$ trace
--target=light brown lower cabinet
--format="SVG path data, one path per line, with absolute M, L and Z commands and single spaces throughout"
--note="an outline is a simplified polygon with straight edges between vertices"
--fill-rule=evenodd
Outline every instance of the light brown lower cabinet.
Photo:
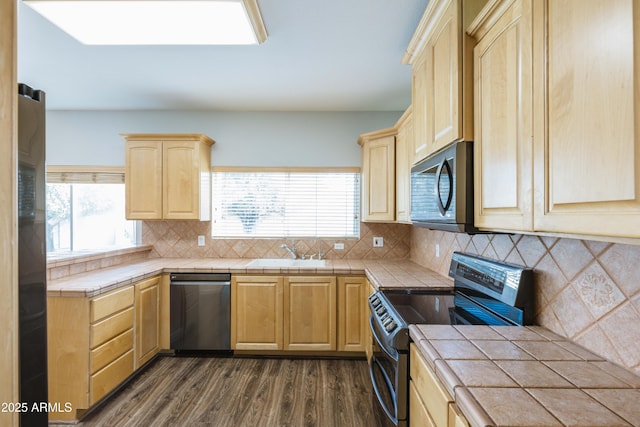
M 77 420 L 91 407 L 107 395 L 133 374 L 136 369 L 156 354 L 158 349 L 160 280 L 158 276 L 93 298 L 49 296 L 47 300 L 48 320 L 48 367 L 49 401 L 71 404 L 71 412 L 50 412 L 49 420 L 64 421 Z
M 469 423 L 460 410 L 456 404 L 449 404 L 449 410 L 448 427 L 469 427 Z
M 283 278 L 279 276 L 232 276 L 231 291 L 231 345 L 234 350 L 282 350 L 283 346 Z
M 368 307 L 367 303 L 368 297 L 369 285 L 365 277 L 338 277 L 338 351 L 345 351 L 364 352 L 367 345 L 368 321 Z
M 137 283 L 135 287 L 136 336 L 135 357 L 135 367 L 138 368 L 142 366 L 156 355 L 160 349 L 160 275 Z
M 284 278 L 284 350 L 313 351 L 335 351 L 337 347 L 336 318 L 337 309 L 336 304 L 336 278 L 331 276 L 296 276 Z
M 410 412 L 409 423 L 410 427 L 436 427 L 428 412 L 418 391 L 417 390 L 414 382 L 410 380 L 409 389 L 409 402 Z
M 119 357 L 103 369 L 90 376 L 90 406 L 96 403 L 114 389 L 133 373 L 134 354 L 132 349 Z
M 452 398 L 437 378 L 434 372 L 417 349 L 416 345 L 412 343 L 410 347 L 410 371 L 409 424 L 413 427 L 424 426 L 447 427 L 469 427 L 468 423 L 464 417 L 459 411 Z
M 237 275 L 232 277 L 231 341 L 233 350 L 266 351 L 295 351 L 316 352 L 339 351 L 361 352 L 365 350 L 366 334 L 366 294 L 367 286 L 365 277 L 347 277 L 304 275 L 296 276 L 243 276 Z

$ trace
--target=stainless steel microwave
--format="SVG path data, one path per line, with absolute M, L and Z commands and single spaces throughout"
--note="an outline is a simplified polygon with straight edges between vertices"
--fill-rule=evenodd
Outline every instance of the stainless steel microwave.
M 462 141 L 454 144 L 433 154 L 413 167 L 411 171 L 411 220 L 414 225 L 440 230 L 459 232 L 474 233 L 479 231 L 473 225 L 474 212 L 473 207 L 473 149 L 472 142 Z

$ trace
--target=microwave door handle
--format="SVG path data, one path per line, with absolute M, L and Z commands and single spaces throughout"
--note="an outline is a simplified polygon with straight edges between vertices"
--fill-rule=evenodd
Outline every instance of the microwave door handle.
M 436 187 L 436 197 L 438 205 L 439 211 L 443 217 L 449 209 L 452 201 L 453 177 L 451 167 L 449 163 L 445 157 L 439 166 L 436 173 L 437 178 Z M 449 190 L 447 199 L 446 203 L 443 203 L 442 198 L 440 191 L 440 183 L 443 173 L 443 169 L 446 169 L 447 175 L 449 182 Z

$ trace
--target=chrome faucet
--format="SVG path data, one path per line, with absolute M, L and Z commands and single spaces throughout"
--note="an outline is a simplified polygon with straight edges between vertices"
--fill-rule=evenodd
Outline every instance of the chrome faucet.
M 295 243 L 296 242 L 292 241 L 292 245 L 291 247 L 287 246 L 284 242 L 281 246 L 281 247 L 289 252 L 293 259 L 297 259 L 297 250 L 295 247 Z

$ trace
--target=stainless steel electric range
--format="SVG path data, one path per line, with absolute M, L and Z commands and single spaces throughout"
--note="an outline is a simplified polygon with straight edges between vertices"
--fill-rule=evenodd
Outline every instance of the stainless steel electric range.
M 448 274 L 455 280 L 453 290 L 449 292 L 421 290 L 384 290 L 375 292 L 369 297 L 370 325 L 374 341 L 374 347 L 368 360 L 373 387 L 381 408 L 393 424 L 402 427 L 408 425 L 408 382 L 409 324 L 511 325 L 515 326 L 531 324 L 533 319 L 533 270 L 519 266 L 501 263 L 476 256 L 454 252 Z

